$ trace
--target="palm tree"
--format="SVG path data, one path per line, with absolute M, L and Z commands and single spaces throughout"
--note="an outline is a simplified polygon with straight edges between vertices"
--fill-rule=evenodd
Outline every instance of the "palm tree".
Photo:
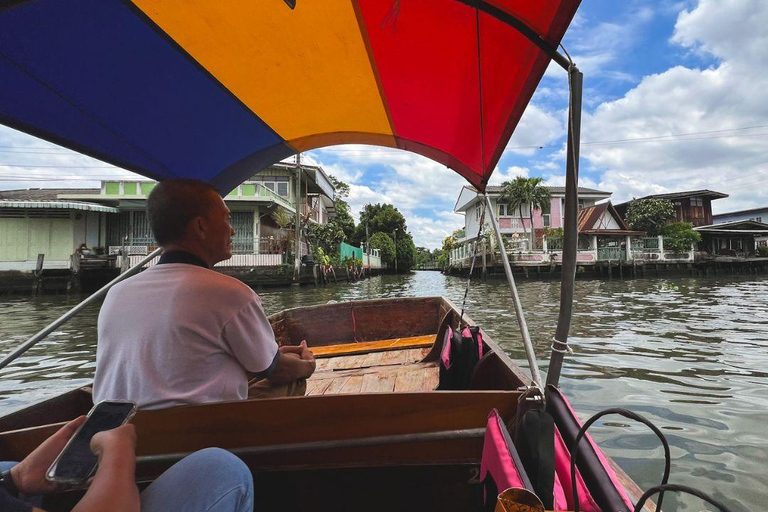
M 535 178 L 517 177 L 512 181 L 507 181 L 502 184 L 502 192 L 499 201 L 507 203 L 508 209 L 513 210 L 518 209 L 523 226 L 524 234 L 528 237 L 528 232 L 524 223 L 523 205 L 526 205 L 528 209 L 528 216 L 531 226 L 530 239 L 530 248 L 533 249 L 535 241 L 535 232 L 533 228 L 533 213 L 534 209 L 542 210 L 543 213 L 549 211 L 551 195 L 549 188 L 543 185 L 543 178 Z
M 528 186 L 527 178 L 518 176 L 512 181 L 506 181 L 502 183 L 502 192 L 498 201 L 507 204 L 507 212 L 511 211 L 518 210 L 521 222 L 523 218 L 523 205 L 526 201 L 528 194 L 527 190 Z M 527 230 L 523 221 L 523 227 L 524 233 L 527 237 Z
M 529 178 L 529 191 L 528 204 L 530 209 L 529 214 L 532 229 L 531 230 L 531 248 L 534 248 L 535 234 L 533 227 L 533 210 L 540 210 L 544 214 L 549 212 L 551 201 L 551 193 L 549 188 L 542 184 L 544 180 L 543 178 Z

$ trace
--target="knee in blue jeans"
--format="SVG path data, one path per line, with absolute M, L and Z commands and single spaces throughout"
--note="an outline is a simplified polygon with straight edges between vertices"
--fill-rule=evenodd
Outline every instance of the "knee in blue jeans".
M 244 495 L 252 496 L 253 492 L 253 481 L 251 472 L 247 465 L 239 458 L 226 450 L 219 448 L 207 448 L 198 451 L 186 457 L 185 463 L 200 467 L 194 470 L 199 471 L 203 474 L 207 474 L 209 478 L 216 479 L 228 486 L 236 487 L 240 488 Z

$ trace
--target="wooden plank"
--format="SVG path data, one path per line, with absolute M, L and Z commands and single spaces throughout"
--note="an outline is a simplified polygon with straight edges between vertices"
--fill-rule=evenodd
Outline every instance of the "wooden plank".
M 369 353 L 365 355 L 361 362 L 361 368 L 370 367 L 374 367 L 379 366 L 384 353 L 382 352 L 372 352 L 374 353 Z
M 327 395 L 338 394 L 344 386 L 350 377 L 346 376 L 343 376 L 332 379 L 329 385 L 324 392 L 323 395 Z
M 411 367 L 407 367 L 397 372 L 396 382 L 394 389 L 395 392 L 412 392 L 421 390 L 422 376 L 421 368 L 416 369 Z
M 363 376 L 362 375 L 356 376 L 349 377 L 347 381 L 339 393 L 351 394 L 360 393 L 362 385 L 363 380 Z
M 219 446 L 225 449 L 253 446 L 354 438 L 485 427 L 489 410 L 496 407 L 506 421 L 513 417 L 519 393 L 515 391 L 473 391 L 447 392 L 425 393 L 384 393 L 353 395 L 326 395 L 205 404 L 149 411 L 141 411 L 133 418 L 138 438 L 137 455 L 145 455 L 194 451 L 209 446 Z M 60 427 L 53 425 L 0 434 L 0 457 L 4 460 L 20 460 Z
M 333 357 L 334 355 L 377 352 L 407 348 L 414 348 L 431 347 L 435 338 L 434 334 L 423 335 L 382 340 L 368 342 L 346 343 L 314 347 L 309 346 L 316 358 Z
M 378 393 L 393 392 L 396 379 L 396 373 L 392 372 L 387 372 L 385 373 L 370 373 L 363 376 L 363 381 L 361 391 L 363 393 Z
M 423 385 L 422 389 L 425 391 L 431 391 L 436 390 L 439 384 L 439 369 L 440 368 L 436 367 L 432 369 L 425 369 L 426 374 Z
M 405 363 L 405 355 L 406 355 L 404 351 L 394 351 L 390 352 L 385 352 L 382 357 L 381 361 L 381 365 L 399 365 Z
M 405 354 L 405 363 L 413 363 L 421 361 L 424 356 L 421 348 L 415 348 L 409 349 L 404 350 Z
M 320 381 L 328 381 L 343 377 L 347 377 L 373 375 L 383 375 L 394 374 L 405 369 L 410 369 L 414 370 L 430 368 L 435 372 L 439 372 L 438 367 L 438 363 L 417 363 L 409 365 L 396 365 L 382 366 L 326 372 L 315 372 L 307 382 Z
M 305 395 L 308 396 L 322 395 L 330 384 L 332 379 L 307 379 L 307 387 Z
M 336 357 L 339 361 L 334 367 L 335 371 L 348 369 L 361 368 L 361 363 L 365 358 L 367 354 L 362 354 L 360 355 L 342 356 Z

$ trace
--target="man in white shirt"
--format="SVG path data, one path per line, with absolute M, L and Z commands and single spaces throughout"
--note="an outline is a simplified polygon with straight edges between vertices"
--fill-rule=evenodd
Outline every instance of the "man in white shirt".
M 95 402 L 106 399 L 134 400 L 142 409 L 155 409 L 187 404 L 246 399 L 248 395 L 248 380 L 252 377 L 265 378 L 272 385 L 289 384 L 309 377 L 315 370 L 315 360 L 303 341 L 300 346 L 279 347 L 258 296 L 242 282 L 212 270 L 213 265 L 231 257 L 231 239 L 235 232 L 229 223 L 230 211 L 218 193 L 212 186 L 197 180 L 171 179 L 159 183 L 150 194 L 147 207 L 149 221 L 156 239 L 164 251 L 157 265 L 114 286 L 107 295 L 98 319 L 98 342 L 93 393 Z

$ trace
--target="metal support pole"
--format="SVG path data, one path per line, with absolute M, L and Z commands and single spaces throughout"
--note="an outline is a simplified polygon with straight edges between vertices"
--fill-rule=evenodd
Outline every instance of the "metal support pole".
M 561 281 L 560 308 L 547 379 L 547 385 L 558 386 L 564 355 L 568 348 L 567 342 L 571 323 L 575 279 L 578 238 L 577 224 L 578 208 L 578 180 L 583 74 L 572 64 L 569 69 L 570 95 L 568 125 L 564 229 Z
M 0 369 L 5 367 L 35 345 L 49 334 L 65 323 L 97 299 L 105 295 L 108 290 L 116 284 L 133 275 L 139 272 L 143 266 L 157 256 L 162 252 L 162 248 L 158 248 L 136 265 L 118 276 L 103 287 L 87 298 L 32 337 L 3 359 L 0 363 Z
M 302 204 L 301 199 L 301 172 L 300 153 L 297 153 L 296 158 L 296 166 L 295 170 L 296 176 L 296 195 L 295 206 L 296 210 L 295 219 L 295 247 L 294 270 L 294 283 L 299 283 L 301 264 L 301 208 Z
M 486 210 L 497 238 L 498 243 L 505 272 L 512 294 L 515 311 L 529 364 L 530 369 L 533 382 L 543 391 L 542 381 L 533 347 L 522 307 L 504 244 L 489 196 L 485 192 Z

